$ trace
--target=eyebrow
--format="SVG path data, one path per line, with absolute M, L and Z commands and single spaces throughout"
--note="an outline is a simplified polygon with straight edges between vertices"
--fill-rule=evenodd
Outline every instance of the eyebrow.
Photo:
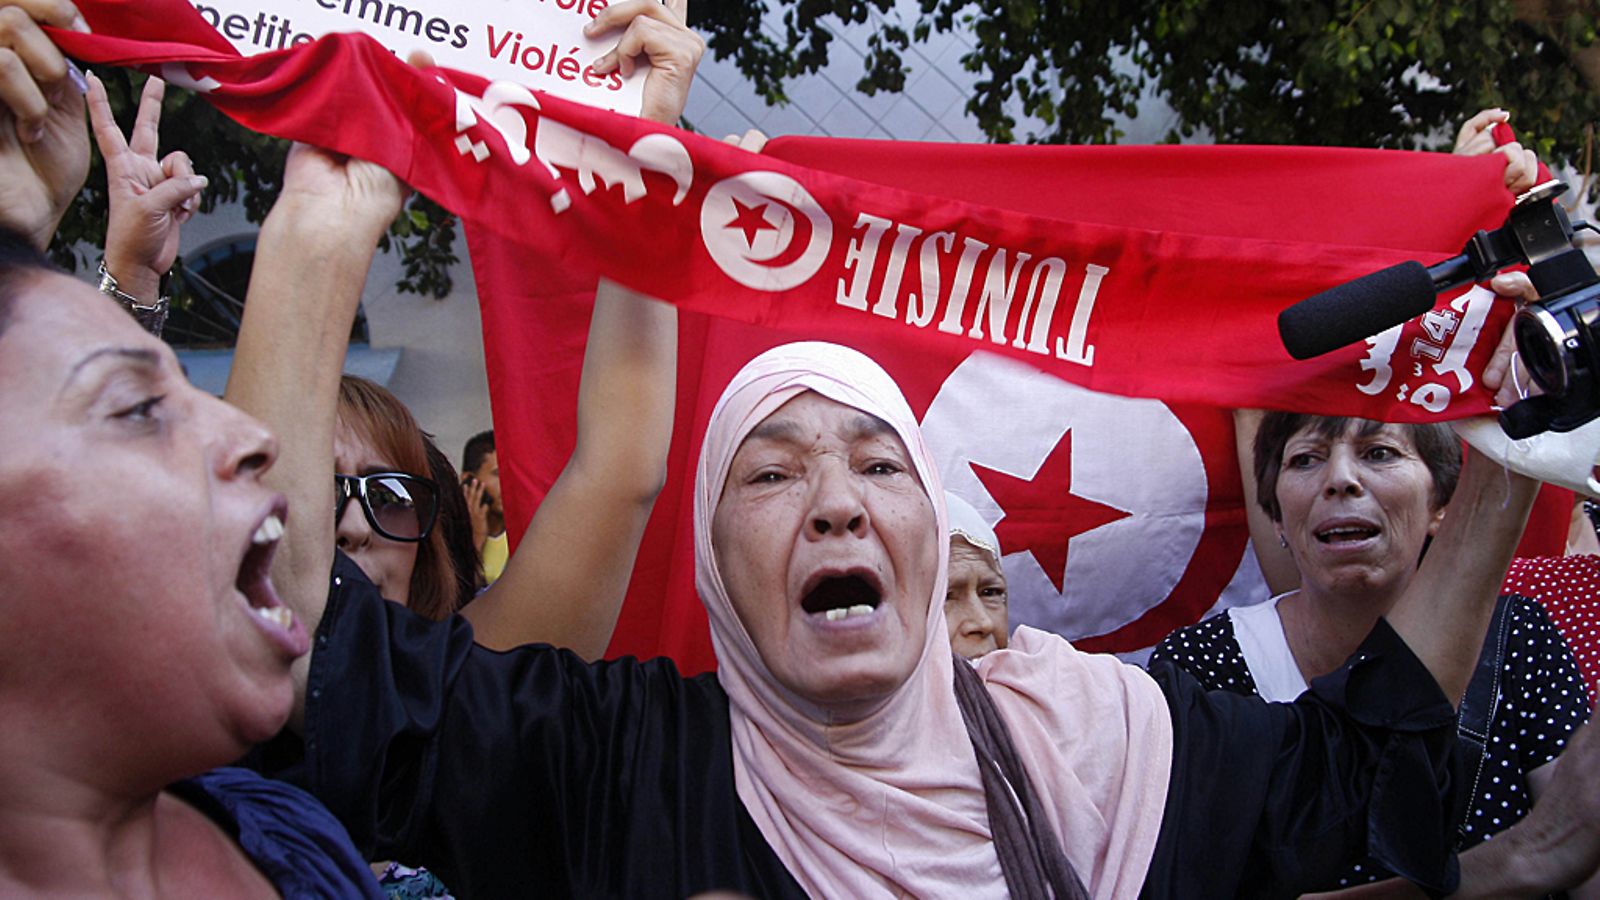
M 155 369 L 159 368 L 161 359 L 157 352 L 148 348 L 106 347 L 95 350 L 81 359 L 72 367 L 63 383 L 63 391 L 81 375 L 84 370 L 103 358 L 111 357 L 130 362 L 137 366 Z
M 801 439 L 803 430 L 797 423 L 789 419 L 769 419 L 762 422 L 749 432 L 743 441 L 760 440 L 787 442 L 795 442 Z M 894 429 L 882 418 L 863 412 L 861 412 L 850 421 L 846 438 L 852 440 L 889 434 L 895 434 Z

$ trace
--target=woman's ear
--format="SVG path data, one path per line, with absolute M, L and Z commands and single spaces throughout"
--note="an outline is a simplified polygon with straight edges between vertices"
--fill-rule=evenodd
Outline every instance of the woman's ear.
M 1441 506 L 1432 513 L 1431 515 L 1427 533 L 1430 538 L 1435 536 L 1443 521 L 1446 511 L 1446 507 Z

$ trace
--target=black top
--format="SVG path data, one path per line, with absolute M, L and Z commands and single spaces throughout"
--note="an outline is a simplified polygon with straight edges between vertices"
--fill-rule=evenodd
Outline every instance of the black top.
M 1488 727 L 1482 771 L 1461 827 L 1460 849 L 1468 849 L 1522 819 L 1531 807 L 1526 774 L 1558 758 L 1572 731 L 1588 720 L 1588 704 L 1576 663 L 1559 633 L 1537 603 L 1521 597 L 1506 597 L 1508 622 L 1499 687 L 1500 695 Z M 1243 656 L 1230 616 L 1223 614 L 1173 632 L 1156 647 L 1151 662 L 1166 661 L 1187 671 L 1205 688 L 1255 697 L 1260 692 Z M 1351 865 L 1330 887 L 1367 883 L 1391 875 L 1368 860 Z
M 342 554 L 316 640 L 307 698 L 304 742 L 284 740 L 255 762 L 303 785 L 335 811 L 365 854 L 429 867 L 461 897 L 580 896 L 674 897 L 721 887 L 760 897 L 801 896 L 801 891 L 742 807 L 734 783 L 727 701 L 713 675 L 684 679 L 668 660 L 587 663 L 568 652 L 536 644 L 503 654 L 476 646 L 464 621 L 427 622 L 382 598 Z M 1174 666 L 1159 666 L 1151 673 L 1167 698 L 1174 722 L 1174 762 L 1163 824 L 1143 894 L 1148 897 L 1283 896 L 1327 876 L 1358 854 L 1372 852 L 1425 885 L 1454 887 L 1455 863 L 1447 848 L 1451 785 L 1451 708 L 1421 665 L 1387 625 L 1380 625 L 1346 667 L 1322 680 L 1295 705 L 1207 692 Z

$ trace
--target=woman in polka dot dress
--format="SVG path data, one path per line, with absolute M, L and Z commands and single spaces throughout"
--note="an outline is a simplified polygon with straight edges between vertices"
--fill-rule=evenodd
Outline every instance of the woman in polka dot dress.
M 1591 707 L 1600 696 L 1600 555 L 1585 554 L 1563 557 L 1518 558 L 1513 561 L 1503 587 L 1503 592 L 1537 600 L 1566 640 L 1573 653 L 1587 687 Z
M 1306 689 L 1308 680 L 1335 670 L 1404 590 L 1432 533 L 1438 528 L 1461 467 L 1460 443 L 1444 425 L 1401 425 L 1283 413 L 1267 413 L 1257 432 L 1253 452 L 1258 497 L 1298 569 L 1300 588 L 1258 606 L 1239 608 L 1171 634 L 1158 646 L 1151 660 L 1169 660 L 1195 675 L 1206 687 L 1289 702 Z M 1571 652 L 1537 602 L 1508 596 L 1497 619 L 1506 636 L 1496 678 L 1497 698 L 1487 719 L 1483 758 L 1457 848 L 1465 851 L 1510 826 L 1527 814 L 1572 732 L 1588 718 L 1589 704 Z M 1366 862 L 1354 865 L 1337 887 L 1365 884 L 1390 874 Z

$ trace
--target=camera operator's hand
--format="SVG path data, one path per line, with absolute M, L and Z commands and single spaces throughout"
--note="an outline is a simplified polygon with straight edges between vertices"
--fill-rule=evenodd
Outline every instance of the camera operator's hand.
M 1551 421 L 1549 410 L 1556 407 L 1546 397 L 1530 404 L 1524 401 L 1543 393 L 1518 356 L 1512 328 L 1509 322 L 1492 358 L 1482 374 L 1482 384 L 1495 393 L 1494 404 L 1501 412 L 1499 416 L 1489 415 L 1455 420 L 1450 423 L 1457 434 L 1483 456 L 1522 475 L 1589 495 L 1600 497 L 1600 418 L 1565 431 L 1544 430 Z M 1525 272 L 1506 272 L 1495 277 L 1489 284 L 1502 298 L 1523 301 L 1537 300 L 1537 293 Z
M 1493 355 L 1481 376 L 1485 387 L 1495 392 L 1495 405 L 1504 408 L 1524 398 L 1523 390 L 1531 394 L 1540 392 L 1517 356 L 1513 330 L 1509 322 Z M 1489 286 L 1502 298 L 1523 302 L 1539 299 L 1529 277 L 1523 272 L 1505 272 L 1493 277 Z
M 1516 196 L 1537 185 L 1539 163 L 1535 154 L 1514 141 L 1498 146 L 1493 135 L 1495 127 L 1509 122 L 1510 113 L 1502 109 L 1494 108 L 1481 111 L 1462 124 L 1452 152 L 1457 155 L 1472 156 L 1498 152 L 1507 159 L 1503 180 L 1508 190 Z

